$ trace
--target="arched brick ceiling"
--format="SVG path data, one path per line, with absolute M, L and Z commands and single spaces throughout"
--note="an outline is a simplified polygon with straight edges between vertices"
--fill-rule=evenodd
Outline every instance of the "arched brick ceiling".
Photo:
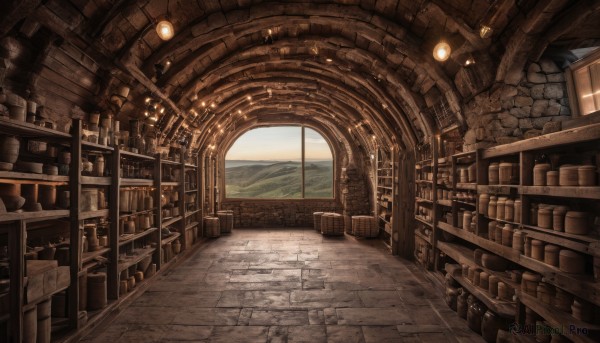
M 537 60 L 550 43 L 577 36 L 568 22 L 575 22 L 586 29 L 571 45 L 581 46 L 586 38 L 598 39 L 592 22 L 598 15 L 600 0 L 559 0 L 537 1 L 497 0 L 322 0 L 318 1 L 202 0 L 79 0 L 15 1 L 0 6 L 6 9 L 0 35 L 4 35 L 18 20 L 28 15 L 96 59 L 112 77 L 106 88 L 123 81 L 133 86 L 132 99 L 120 116 L 140 116 L 140 110 L 131 104 L 143 104 L 144 96 L 152 92 L 171 108 L 171 113 L 159 122 L 167 140 L 194 133 L 195 143 L 207 142 L 215 127 L 231 124 L 236 113 L 243 112 L 236 120 L 260 120 L 260 116 L 280 114 L 300 121 L 310 118 L 340 132 L 353 127 L 363 147 L 374 134 L 380 144 L 410 147 L 438 130 L 432 118 L 425 114 L 426 109 L 442 97 L 446 98 L 459 125 L 465 125 L 461 108 L 466 97 L 472 96 L 495 81 L 510 83 L 517 79 L 527 58 Z M 486 73 L 486 85 L 457 85 L 465 59 L 472 53 L 484 62 L 470 73 Z M 154 30 L 155 21 L 169 13 L 177 34 L 168 42 L 161 41 Z M 433 60 L 430 52 L 442 36 L 454 47 L 451 59 L 441 64 Z M 480 23 L 492 26 L 495 31 L 491 39 L 481 39 L 478 33 Z M 167 60 L 172 63 L 164 75 L 154 80 L 156 64 L 166 65 Z M 218 104 L 207 117 L 201 102 Z M 272 29 L 274 44 L 263 44 L 268 31 Z M 254 101 L 245 101 L 250 94 Z

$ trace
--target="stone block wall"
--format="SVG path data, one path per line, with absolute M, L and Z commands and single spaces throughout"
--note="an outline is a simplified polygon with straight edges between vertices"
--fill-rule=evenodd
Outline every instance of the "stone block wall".
M 222 208 L 226 210 L 233 210 L 234 214 L 234 227 L 239 228 L 287 227 L 313 227 L 313 212 L 321 211 L 342 213 L 342 206 L 340 202 L 335 200 L 311 200 L 286 200 L 282 201 L 268 200 L 227 200 L 222 203 Z
M 343 214 L 351 216 L 356 215 L 370 215 L 371 211 L 370 198 L 366 182 L 363 176 L 361 176 L 356 167 L 348 167 L 342 173 L 341 185 L 342 201 L 344 208 L 344 212 Z
M 477 147 L 482 147 L 513 142 L 521 139 L 534 137 L 545 133 L 560 130 L 560 122 L 571 118 L 564 74 L 552 60 L 540 60 L 540 63 L 530 63 L 523 72 L 521 81 L 516 85 L 497 83 L 475 96 L 465 104 L 464 109 L 468 127 L 465 137 L 465 149 L 471 150 Z

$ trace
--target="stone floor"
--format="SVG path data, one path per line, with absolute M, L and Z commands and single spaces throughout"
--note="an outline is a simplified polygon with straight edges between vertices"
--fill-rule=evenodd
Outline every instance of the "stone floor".
M 351 236 L 333 238 L 322 236 L 311 229 L 288 229 L 268 230 L 240 229 L 229 235 L 208 242 L 179 266 L 154 280 L 148 290 L 120 313 L 111 323 L 99 328 L 82 341 L 87 342 L 163 342 L 167 341 L 226 342 L 368 342 L 482 342 L 481 337 L 469 330 L 465 322 L 448 308 L 430 283 L 414 264 L 391 256 L 380 240 L 358 240 Z

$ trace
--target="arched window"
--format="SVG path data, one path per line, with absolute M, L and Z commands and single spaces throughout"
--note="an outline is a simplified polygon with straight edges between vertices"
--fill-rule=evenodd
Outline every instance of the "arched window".
M 238 138 L 228 151 L 225 158 L 225 198 L 295 199 L 308 198 L 334 198 L 333 183 L 334 167 L 332 151 L 328 143 L 321 134 L 310 128 L 299 126 L 277 126 L 252 129 Z

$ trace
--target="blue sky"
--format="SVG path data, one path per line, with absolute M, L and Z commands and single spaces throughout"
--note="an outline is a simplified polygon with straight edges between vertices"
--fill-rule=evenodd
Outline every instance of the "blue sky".
M 297 126 L 283 126 L 279 127 L 258 128 L 248 131 L 237 140 L 228 152 L 226 158 L 228 160 L 261 160 L 296 161 L 301 160 L 301 127 Z M 311 129 L 305 128 L 306 160 L 327 160 L 331 159 L 331 152 L 328 144 L 319 133 Z

